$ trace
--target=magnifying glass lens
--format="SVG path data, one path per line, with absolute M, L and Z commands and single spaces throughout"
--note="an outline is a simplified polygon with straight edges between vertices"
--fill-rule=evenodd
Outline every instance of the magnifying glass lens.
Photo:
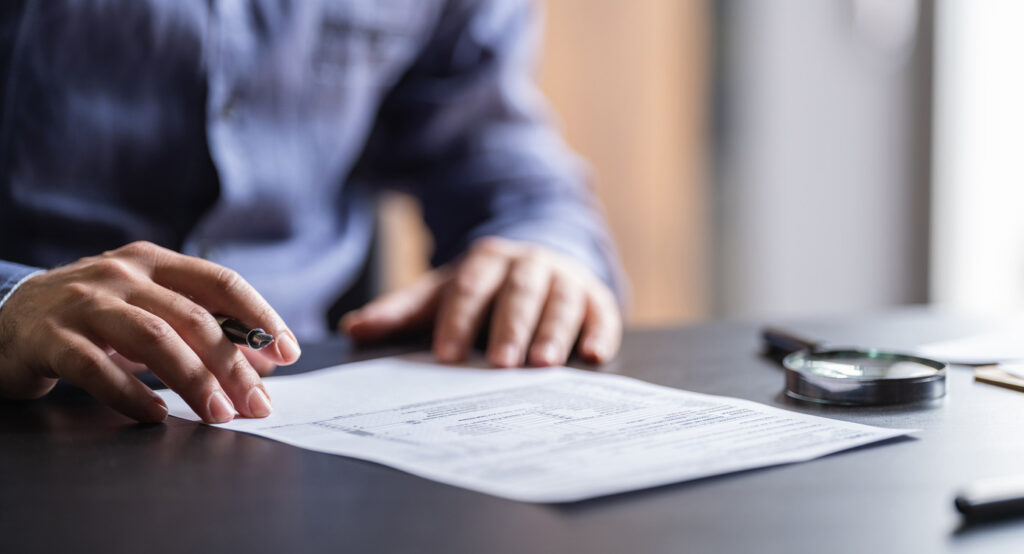
M 936 368 L 913 361 L 882 359 L 865 356 L 862 357 L 852 357 L 840 360 L 808 360 L 804 370 L 815 375 L 831 378 L 864 379 L 898 379 L 933 376 Z
M 849 349 L 845 350 L 824 350 L 795 352 L 784 359 L 783 364 L 787 371 L 787 394 L 794 398 L 822 403 L 846 405 L 872 405 L 905 403 L 937 398 L 945 395 L 945 381 L 946 363 L 910 355 L 882 351 Z

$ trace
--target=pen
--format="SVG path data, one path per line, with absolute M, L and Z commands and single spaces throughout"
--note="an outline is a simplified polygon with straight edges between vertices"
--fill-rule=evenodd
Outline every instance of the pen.
M 217 316 L 216 319 L 227 338 L 233 343 L 249 347 L 254 350 L 259 350 L 273 343 L 275 339 L 272 335 L 267 333 L 261 328 L 248 328 L 240 322 L 232 318 L 224 316 Z
M 972 483 L 955 498 L 955 506 L 968 521 L 973 522 L 989 521 L 1016 516 L 1024 516 L 1024 477 L 1016 476 L 993 478 Z

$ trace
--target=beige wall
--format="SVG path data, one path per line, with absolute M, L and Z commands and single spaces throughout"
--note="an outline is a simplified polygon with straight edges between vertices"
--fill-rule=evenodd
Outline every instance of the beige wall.
M 697 0 L 552 0 L 547 3 L 548 20 L 541 78 L 542 86 L 558 112 L 569 143 L 590 161 L 595 171 L 595 186 L 604 205 L 634 289 L 632 323 L 661 323 L 698 318 L 706 314 L 705 289 L 703 158 L 705 66 L 705 4 Z
M 706 315 L 705 210 L 704 176 L 706 9 L 704 0 L 550 0 L 546 6 L 547 22 L 543 58 L 539 74 L 540 84 L 552 103 L 568 142 L 592 164 L 595 188 L 602 202 L 634 288 L 630 323 L 653 324 L 696 319 Z M 422 269 L 426 244 L 410 214 L 415 214 L 415 208 L 408 199 L 398 198 L 387 203 L 384 236 L 389 288 L 410 282 Z

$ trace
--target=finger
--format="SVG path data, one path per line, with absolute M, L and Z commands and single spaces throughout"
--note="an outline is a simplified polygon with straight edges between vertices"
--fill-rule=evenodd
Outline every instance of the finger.
M 143 364 L 137 363 L 127 359 L 111 349 L 111 352 L 107 352 L 110 358 L 119 368 L 128 373 L 135 374 L 146 372 L 148 368 Z
M 260 352 L 245 348 L 237 348 L 246 358 L 258 374 L 262 377 L 270 375 L 277 367 L 277 365 L 267 358 L 258 353 Z M 264 387 L 264 392 L 269 396 Z
M 602 289 L 587 296 L 586 309 L 580 340 L 579 353 L 587 361 L 593 363 L 604 363 L 613 358 L 617 352 L 621 341 L 622 325 L 619 310 L 609 291 Z
M 140 283 L 133 288 L 126 298 L 127 303 L 146 310 L 169 324 L 177 334 L 198 357 L 207 370 L 213 373 L 239 412 L 246 417 L 266 417 L 273 411 L 257 372 L 239 348 L 228 340 L 214 317 L 210 312 L 184 296 L 153 283 Z
M 167 417 L 168 409 L 163 400 L 151 390 L 131 375 L 120 369 L 105 351 L 82 336 L 68 331 L 57 333 L 63 347 L 55 349 L 50 361 L 53 371 L 69 382 L 85 390 L 102 403 L 137 421 L 152 423 L 163 421 Z
M 555 276 L 553 280 L 528 357 L 530 365 L 545 366 L 564 364 L 579 334 L 584 316 L 586 303 L 582 285 L 565 277 Z
M 502 283 L 508 266 L 507 258 L 487 252 L 482 252 L 470 256 L 456 269 L 455 274 L 445 287 L 439 307 L 433 345 L 433 350 L 440 361 L 449 363 L 463 360 L 482 323 L 485 311 Z
M 260 351 L 278 363 L 284 365 L 294 363 L 301 354 L 297 341 L 282 319 L 258 292 L 236 272 L 203 259 L 184 255 L 165 249 L 154 250 L 152 246 L 147 250 L 145 259 L 149 260 L 151 279 L 160 285 L 188 296 L 213 313 L 228 315 L 251 327 L 264 329 L 276 338 L 274 346 Z
M 551 271 L 548 265 L 531 256 L 526 256 L 516 260 L 512 265 L 497 298 L 494 312 L 491 321 L 491 329 L 487 350 L 487 358 L 493 364 L 500 367 L 515 367 L 523 364 L 527 347 L 534 333 L 551 284 Z
M 358 340 L 373 340 L 426 323 L 436 312 L 447 271 L 430 271 L 411 286 L 387 294 L 369 303 L 362 308 L 346 315 L 341 321 L 340 327 L 343 332 Z
M 218 383 L 217 379 L 203 364 L 194 352 L 189 348 L 168 323 L 151 313 L 121 301 L 111 305 L 99 306 L 90 314 L 89 328 L 98 340 L 110 346 L 130 360 L 144 364 L 171 389 L 177 392 L 204 421 L 214 423 L 230 421 L 235 413 L 235 408 Z

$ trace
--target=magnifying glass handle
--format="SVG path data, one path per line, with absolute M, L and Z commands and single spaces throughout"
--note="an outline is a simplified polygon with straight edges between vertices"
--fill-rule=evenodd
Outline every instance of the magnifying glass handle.
M 764 354 L 769 357 L 779 362 L 788 355 L 794 352 L 805 350 L 812 351 L 820 348 L 822 344 L 773 327 L 767 327 L 762 329 L 761 335 L 764 346 Z

